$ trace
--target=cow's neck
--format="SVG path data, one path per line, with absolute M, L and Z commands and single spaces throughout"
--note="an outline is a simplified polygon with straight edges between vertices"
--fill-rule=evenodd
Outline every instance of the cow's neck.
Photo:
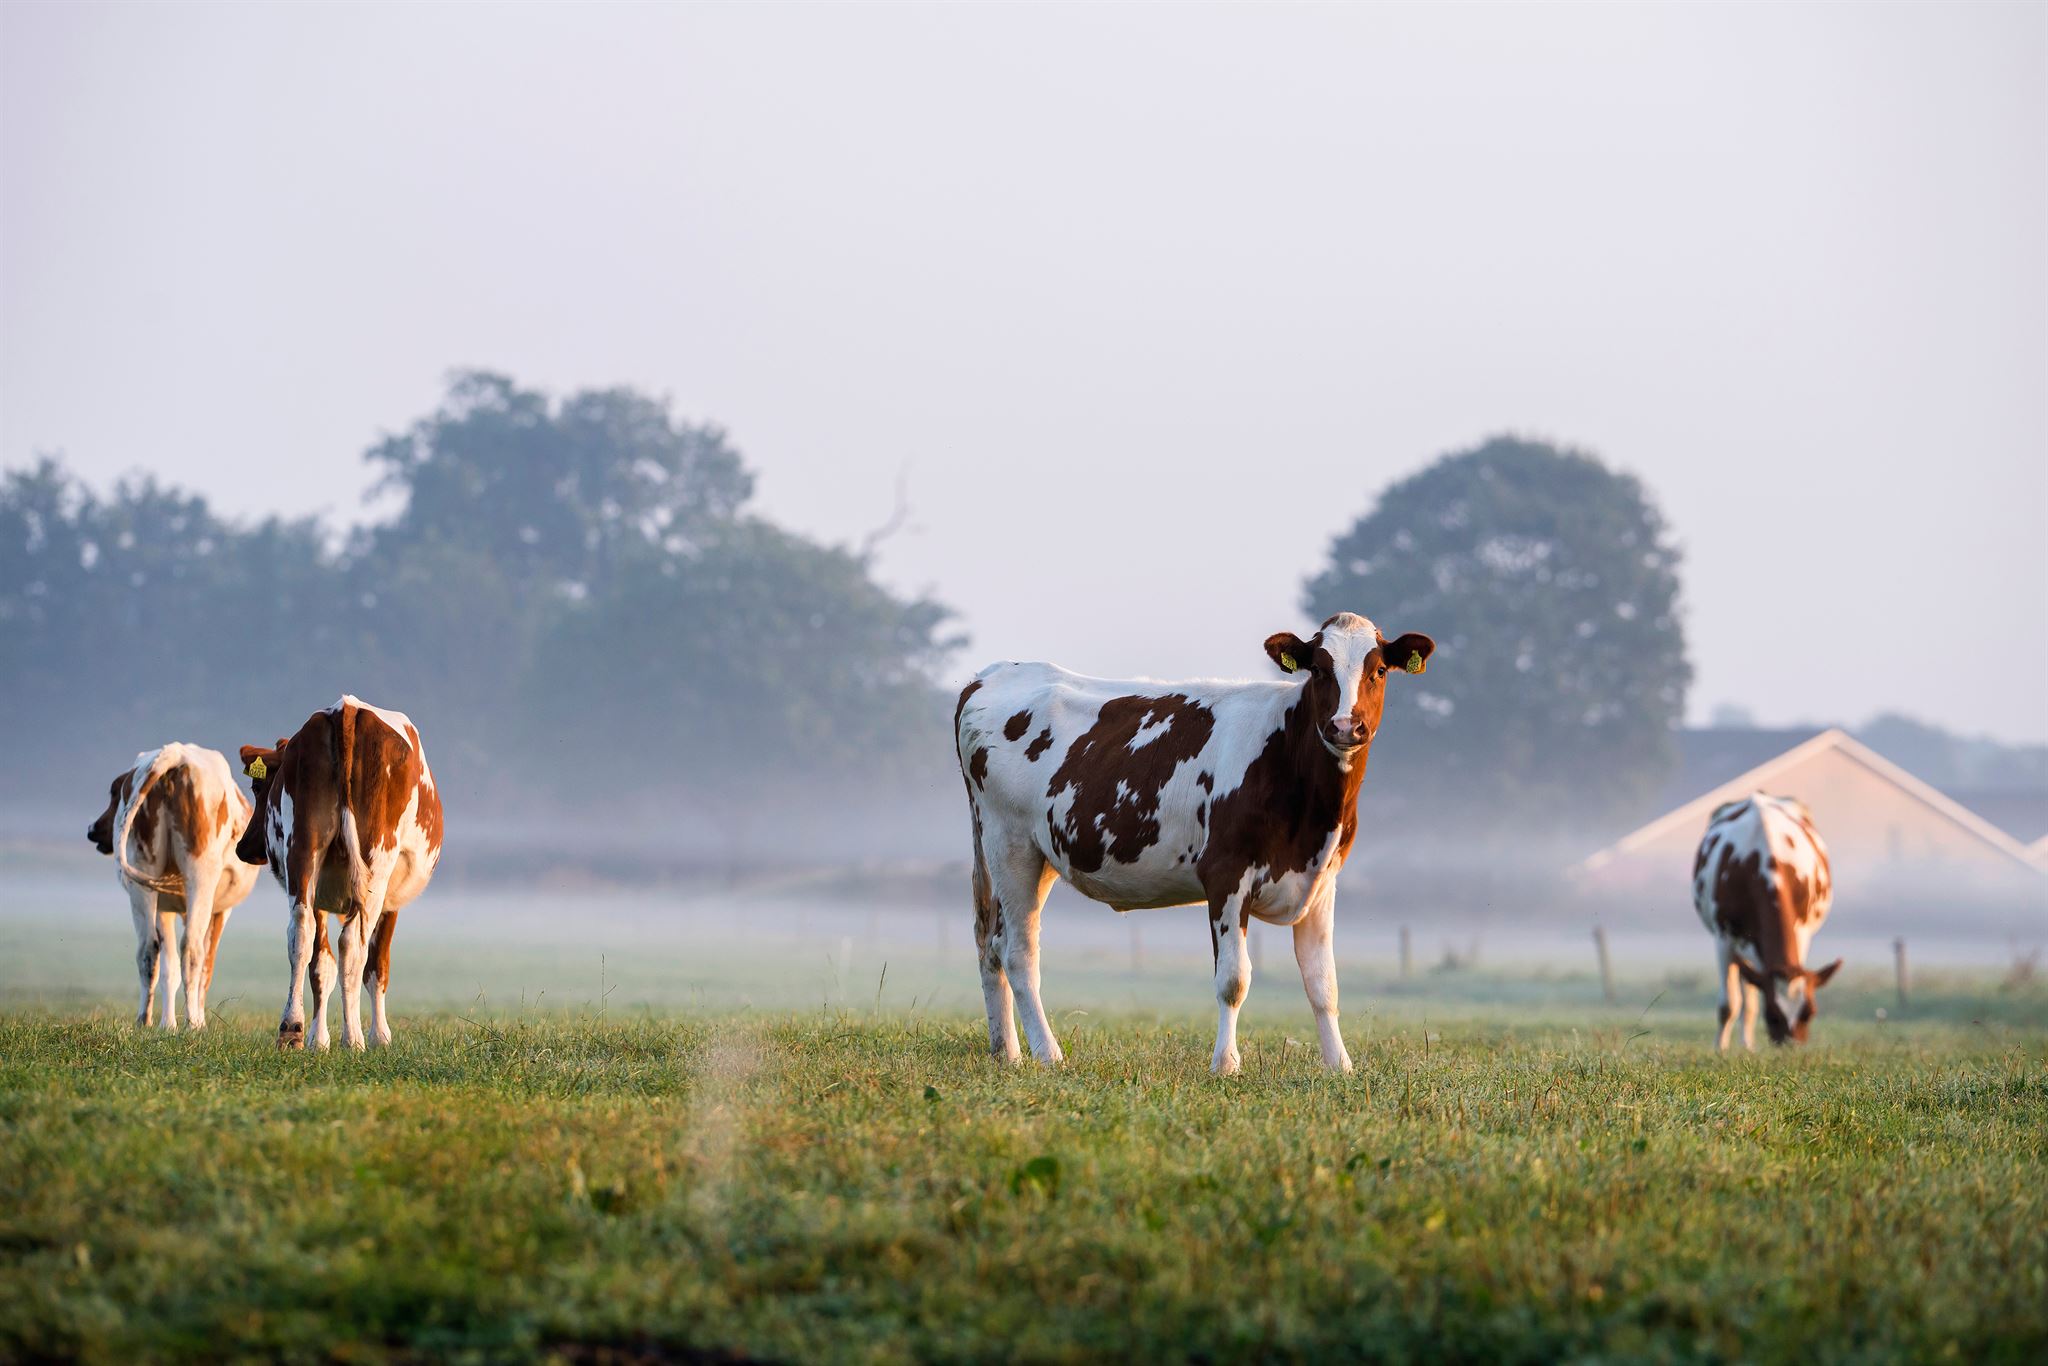
M 1304 798 L 1297 837 L 1325 840 L 1331 831 L 1339 831 L 1338 859 L 1348 853 L 1356 828 L 1356 801 L 1366 768 L 1369 746 L 1362 748 L 1345 768 L 1324 743 L 1304 689 L 1288 712 L 1284 722 L 1285 746 Z

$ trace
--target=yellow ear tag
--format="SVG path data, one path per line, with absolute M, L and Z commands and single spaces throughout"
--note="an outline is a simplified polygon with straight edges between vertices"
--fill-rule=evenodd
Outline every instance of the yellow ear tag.
M 1425 662 L 1419 651 L 1411 651 L 1404 667 L 1406 672 L 1410 674 L 1420 674 L 1424 672 Z
M 1283 651 L 1279 657 L 1279 661 L 1284 671 L 1289 672 L 1295 672 L 1298 666 L 1292 654 Z
M 246 774 L 253 779 L 261 780 L 267 777 L 267 767 L 261 757 L 251 759 L 245 770 Z

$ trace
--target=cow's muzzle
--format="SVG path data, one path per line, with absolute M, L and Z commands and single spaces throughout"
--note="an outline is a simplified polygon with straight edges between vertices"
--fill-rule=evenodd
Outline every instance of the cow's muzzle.
M 1326 745 L 1335 751 L 1349 753 L 1363 747 L 1371 738 L 1371 733 L 1363 724 L 1352 718 L 1327 721 L 1321 726 L 1321 737 Z

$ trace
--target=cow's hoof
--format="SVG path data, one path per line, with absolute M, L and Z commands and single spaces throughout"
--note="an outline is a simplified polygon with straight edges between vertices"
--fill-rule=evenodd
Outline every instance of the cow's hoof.
M 281 1024 L 276 1045 L 280 1051 L 297 1051 L 305 1048 L 305 1028 L 302 1022 Z
M 1229 1076 L 1237 1074 L 1241 1069 L 1241 1057 L 1235 1049 L 1212 1059 L 1212 1073 L 1218 1076 Z

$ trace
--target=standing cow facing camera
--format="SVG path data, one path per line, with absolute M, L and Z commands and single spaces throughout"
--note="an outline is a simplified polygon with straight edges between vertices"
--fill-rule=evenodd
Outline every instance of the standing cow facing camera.
M 1340 612 L 1307 641 L 1283 632 L 1264 642 L 1268 654 L 1289 680 L 1167 683 L 1091 679 L 1048 664 L 992 664 L 967 685 L 956 709 L 956 745 L 973 821 L 976 936 L 992 1052 L 1005 1061 L 1020 1057 L 1013 1003 L 1034 1057 L 1048 1066 L 1063 1060 L 1039 992 L 1039 914 L 1054 876 L 1119 911 L 1207 902 L 1219 1016 L 1211 1070 L 1224 1075 L 1240 1069 L 1235 1025 L 1252 976 L 1246 937 L 1250 918 L 1293 927 L 1295 953 L 1328 1068 L 1352 1068 L 1339 1029 L 1333 935 L 1335 882 L 1355 836 L 1357 796 L 1382 716 L 1389 673 L 1422 673 L 1435 642 L 1420 633 L 1387 640 L 1367 618 Z
M 352 1049 L 391 1041 L 386 1005 L 396 913 L 425 889 L 437 865 L 442 845 L 442 807 L 417 727 L 404 715 L 345 696 L 271 748 L 243 745 L 240 755 L 256 792 L 257 811 L 235 852 L 246 863 L 267 865 L 292 902 L 286 945 L 291 976 L 279 1030 L 279 1048 L 303 1048 L 306 1034 L 305 987 L 311 967 L 313 1042 L 322 1049 L 330 1044 L 326 1013 L 338 972 L 323 916 L 340 917 L 339 966 L 344 1043 Z M 360 993 L 366 973 L 371 983 L 371 1021 L 367 1039 L 361 1018 Z
M 1805 806 L 1795 799 L 1758 794 L 1720 805 L 1713 813 L 1695 859 L 1693 890 L 1696 912 L 1716 941 L 1722 993 L 1717 1048 L 1727 1050 L 1739 996 L 1742 1008 L 1744 1045 L 1753 1052 L 1755 1022 L 1760 1007 L 1772 1043 L 1805 1042 L 1817 1009 L 1817 993 L 1842 966 L 1839 958 L 1816 972 L 1805 967 L 1810 942 L 1832 908 L 1832 880 L 1828 853 Z
M 140 995 L 136 1026 L 149 1024 L 161 986 L 160 1024 L 166 1030 L 176 1029 L 176 1000 L 182 975 L 188 1027 L 199 1030 L 207 1025 L 207 1001 L 220 940 L 230 913 L 253 889 L 257 874 L 235 857 L 235 847 L 249 822 L 252 808 L 235 783 L 225 758 L 216 751 L 178 742 L 138 754 L 132 768 L 111 780 L 106 808 L 88 828 L 88 839 L 100 853 L 115 857 L 118 879 L 129 894 L 137 937 L 136 961 Z M 184 925 L 182 951 L 177 934 L 180 922 Z

